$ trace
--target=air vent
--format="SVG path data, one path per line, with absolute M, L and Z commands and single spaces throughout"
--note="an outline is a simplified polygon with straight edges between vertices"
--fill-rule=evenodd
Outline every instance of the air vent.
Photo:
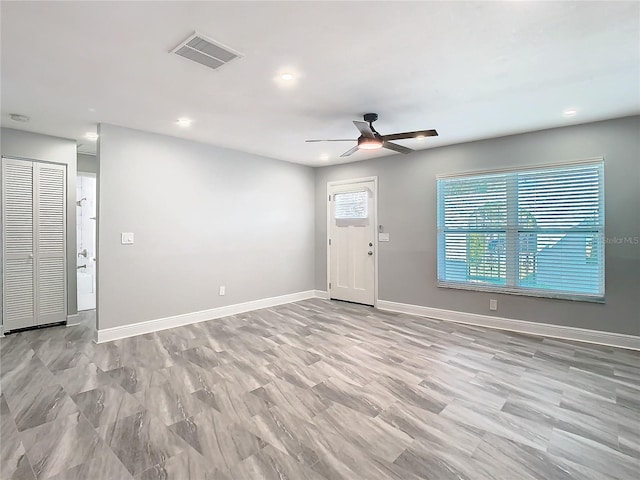
M 213 69 L 217 69 L 223 65 L 241 57 L 242 55 L 217 42 L 207 38 L 196 32 L 175 48 L 172 52 L 193 61 Z

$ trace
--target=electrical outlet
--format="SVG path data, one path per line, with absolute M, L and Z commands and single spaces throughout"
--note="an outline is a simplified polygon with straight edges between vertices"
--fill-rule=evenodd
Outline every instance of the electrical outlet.
M 219 289 L 219 294 L 220 296 L 224 296 L 226 292 L 226 287 L 224 286 L 220 286 Z
M 490 299 L 489 309 L 493 311 L 496 311 L 498 308 L 498 304 L 497 299 Z

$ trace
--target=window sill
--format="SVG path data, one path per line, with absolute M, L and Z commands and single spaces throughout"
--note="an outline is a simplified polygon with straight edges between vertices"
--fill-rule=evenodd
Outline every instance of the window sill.
M 591 303 L 606 304 L 605 297 L 578 295 L 564 294 L 560 293 L 532 291 L 520 290 L 482 285 L 474 285 L 460 284 L 444 283 L 438 282 L 438 288 L 442 288 L 483 292 L 504 294 L 522 296 L 542 298 L 558 300 L 565 300 Z

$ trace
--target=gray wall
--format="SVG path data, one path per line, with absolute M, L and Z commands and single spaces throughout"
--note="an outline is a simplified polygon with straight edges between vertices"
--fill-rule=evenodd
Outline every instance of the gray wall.
M 67 299 L 67 315 L 73 315 L 77 313 L 76 240 L 76 164 L 77 153 L 75 140 L 71 140 L 12 129 L 1 128 L 1 136 L 0 149 L 3 156 L 58 163 L 67 165 Z
M 315 289 L 326 290 L 326 183 L 330 181 L 376 175 L 379 179 L 379 222 L 390 235 L 391 242 L 379 244 L 379 299 L 383 300 L 465 312 L 629 334 L 640 335 L 640 244 L 610 243 L 606 245 L 606 304 L 600 304 L 438 288 L 436 254 L 436 175 L 440 174 L 547 163 L 600 156 L 605 157 L 605 209 L 606 235 L 610 242 L 624 238 L 639 239 L 640 231 L 640 118 L 637 116 L 461 144 L 348 164 L 316 169 L 316 234 Z M 489 312 L 489 298 L 498 298 L 498 312 Z
M 98 328 L 102 329 L 313 289 L 314 275 L 314 172 L 312 168 L 169 137 L 103 124 L 99 126 L 98 165 Z M 121 232 L 134 232 L 134 245 L 120 245 Z M 219 285 L 226 285 L 226 296 L 218 296 Z
M 77 158 L 77 171 L 85 173 L 97 173 L 98 165 L 96 156 L 88 154 L 78 153 Z

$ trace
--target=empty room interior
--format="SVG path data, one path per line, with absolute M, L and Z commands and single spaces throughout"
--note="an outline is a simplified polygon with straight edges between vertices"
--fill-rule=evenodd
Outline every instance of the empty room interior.
M 635 480 L 640 478 L 640 1 L 495 1 L 227 1 L 1 1 L 1 169 L 0 480 Z

